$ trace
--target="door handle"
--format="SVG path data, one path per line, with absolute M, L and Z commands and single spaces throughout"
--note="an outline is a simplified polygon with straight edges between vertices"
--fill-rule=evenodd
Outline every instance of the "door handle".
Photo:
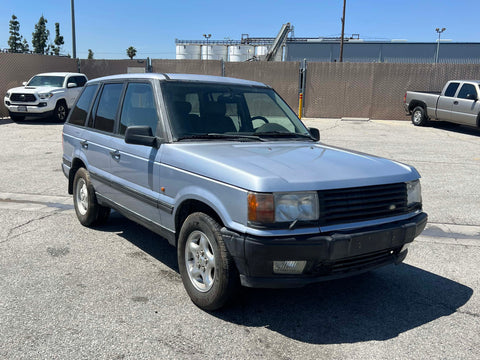
M 453 103 L 454 105 L 458 105 L 458 101 L 454 101 Z
M 115 151 L 110 151 L 110 153 L 113 159 L 118 160 L 116 161 L 120 160 L 120 152 L 117 150 L 113 150 Z
M 88 141 L 84 140 L 85 141 L 81 141 L 80 143 L 82 147 L 82 148 L 87 149 L 88 149 Z

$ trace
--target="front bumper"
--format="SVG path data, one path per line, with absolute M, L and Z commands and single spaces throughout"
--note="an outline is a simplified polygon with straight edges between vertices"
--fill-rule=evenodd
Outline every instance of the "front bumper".
M 403 261 L 407 253 L 406 245 L 422 232 L 427 222 L 427 213 L 421 213 L 410 219 L 354 231 L 335 232 L 326 234 L 308 235 L 293 237 L 271 238 L 242 235 L 223 228 L 222 233 L 224 241 L 238 268 L 242 285 L 249 287 L 279 288 L 284 287 L 300 287 L 311 283 L 354 275 L 382 266 Z M 307 265 L 301 275 L 283 275 L 273 273 L 273 261 L 306 261 Z
M 53 114 L 54 109 L 55 107 L 55 103 L 51 101 L 41 101 L 37 103 L 13 103 L 9 101 L 5 100 L 4 103 L 9 112 L 16 115 L 21 116 L 45 116 Z

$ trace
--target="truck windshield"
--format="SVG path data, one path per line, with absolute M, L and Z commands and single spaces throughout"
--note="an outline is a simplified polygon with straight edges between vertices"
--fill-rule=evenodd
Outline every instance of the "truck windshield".
M 27 85 L 28 86 L 44 86 L 61 87 L 63 86 L 64 78 L 63 76 L 36 76 L 31 79 Z
M 291 138 L 296 139 L 304 139 L 310 137 L 307 129 L 283 100 L 270 88 L 253 86 L 174 81 L 162 82 L 162 89 L 173 133 L 178 140 L 187 139 L 208 139 L 209 135 L 213 138 L 218 139 L 220 134 L 229 135 L 227 139 L 241 138 L 245 139 L 250 135 L 250 139 L 271 137 L 277 139 Z

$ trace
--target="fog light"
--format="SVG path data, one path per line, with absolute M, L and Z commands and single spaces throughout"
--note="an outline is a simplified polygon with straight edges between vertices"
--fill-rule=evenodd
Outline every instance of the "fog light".
M 306 261 L 274 261 L 273 264 L 273 272 L 279 274 L 301 274 L 303 271 L 306 265 Z

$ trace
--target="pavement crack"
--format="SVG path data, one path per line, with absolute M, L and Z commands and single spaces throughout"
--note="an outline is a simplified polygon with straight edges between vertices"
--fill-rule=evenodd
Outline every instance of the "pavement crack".
M 0 240 L 0 244 L 4 243 L 8 241 L 18 237 L 22 235 L 34 231 L 32 230 L 27 231 L 14 235 L 13 234 L 15 230 L 20 229 L 30 224 L 44 219 L 50 217 L 54 215 L 60 211 L 56 211 L 51 213 L 40 216 L 29 220 L 23 223 L 11 228 L 8 233 L 5 240 L 1 241 Z

